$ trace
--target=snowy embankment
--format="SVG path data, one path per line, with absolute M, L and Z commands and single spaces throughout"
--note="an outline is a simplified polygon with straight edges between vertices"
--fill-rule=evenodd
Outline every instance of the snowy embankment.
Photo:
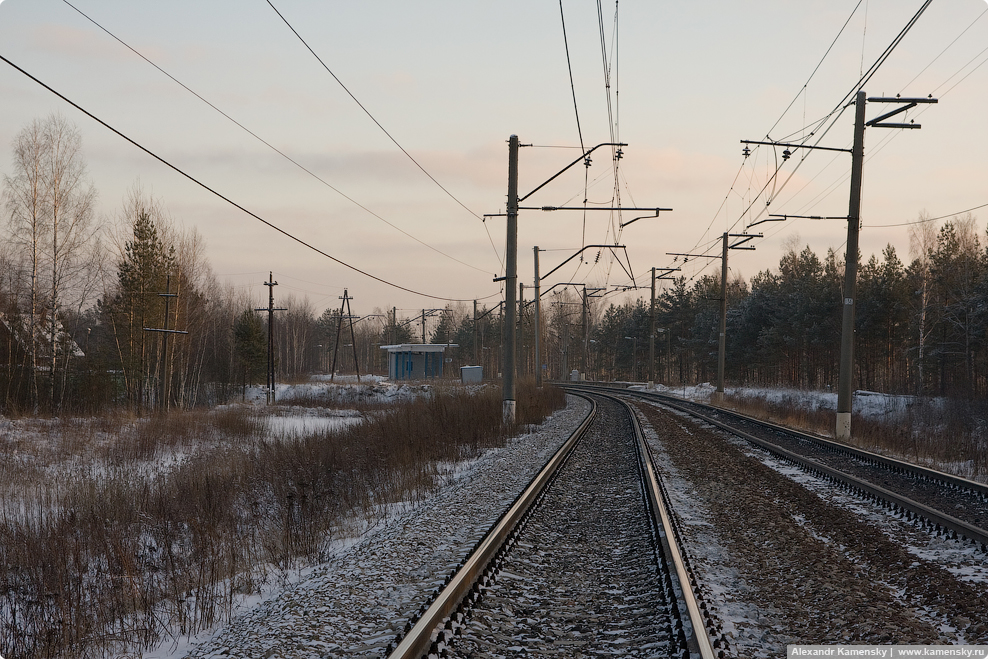
M 241 612 L 230 625 L 190 638 L 174 638 L 142 656 L 146 659 L 187 657 L 376 657 L 403 627 L 431 591 L 439 585 L 567 437 L 589 411 L 587 402 L 570 397 L 566 408 L 523 435 L 510 439 L 505 447 L 487 450 L 477 459 L 446 466 L 446 484 L 418 505 L 393 506 L 378 512 L 379 517 L 368 526 L 364 520 L 353 520 L 356 536 L 337 542 L 326 562 L 295 573 L 291 581 L 242 599 Z
M 821 410 L 836 411 L 837 403 L 837 392 L 776 388 L 750 387 L 725 387 L 725 395 L 740 398 L 762 399 L 770 403 L 790 405 L 794 404 L 808 410 Z M 867 418 L 884 418 L 895 420 L 895 416 L 904 412 L 911 405 L 916 404 L 918 400 L 916 396 L 896 395 L 859 390 L 854 392 L 853 407 L 855 413 Z M 710 382 L 701 384 L 676 387 L 669 387 L 659 384 L 655 385 L 654 391 L 679 397 L 688 400 L 707 403 L 716 389 Z M 629 389 L 642 391 L 646 391 L 646 386 L 639 383 L 629 383 Z
M 984 421 L 985 406 L 974 412 L 971 401 L 933 397 L 923 397 L 858 390 L 854 392 L 852 405 L 853 413 L 851 446 L 976 481 L 988 482 L 988 424 Z M 832 438 L 838 397 L 835 392 L 777 388 L 747 387 L 726 387 L 725 405 L 740 412 L 800 430 Z M 681 387 L 656 386 L 654 391 L 697 402 L 708 403 L 715 389 L 710 383 Z M 625 383 L 633 390 L 646 390 L 645 384 Z

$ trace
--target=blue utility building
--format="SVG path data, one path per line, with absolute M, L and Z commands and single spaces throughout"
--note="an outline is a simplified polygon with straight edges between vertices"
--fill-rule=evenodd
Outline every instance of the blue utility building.
M 446 348 L 459 346 L 455 344 L 397 344 L 381 346 L 381 349 L 388 351 L 388 377 L 392 380 L 415 380 L 439 378 L 443 376 L 444 353 Z

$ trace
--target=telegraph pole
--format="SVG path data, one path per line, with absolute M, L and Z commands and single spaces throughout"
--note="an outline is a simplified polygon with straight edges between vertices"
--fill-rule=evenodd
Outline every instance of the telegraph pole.
M 480 354 L 479 337 L 479 327 L 477 315 L 477 300 L 473 300 L 473 318 L 474 340 L 474 365 L 480 365 L 480 359 L 479 352 Z
M 170 273 L 166 278 L 166 292 L 157 294 L 165 299 L 164 328 L 141 328 L 147 332 L 157 332 L 162 333 L 162 352 L 159 379 L 159 399 L 158 403 L 159 409 L 162 413 L 167 412 L 169 405 L 169 391 L 170 379 L 168 375 L 168 334 L 188 334 L 187 331 L 168 329 L 169 315 L 169 306 L 170 298 L 178 298 L 177 294 L 170 294 Z
M 170 281 L 171 277 L 170 274 L 166 276 L 166 292 L 163 294 L 159 293 L 159 296 L 164 298 L 165 303 L 164 324 L 162 339 L 162 346 L 161 383 L 159 386 L 161 398 L 160 407 L 162 412 L 167 412 L 169 405 L 169 390 L 170 379 L 167 374 L 168 368 L 168 331 L 170 298 L 178 296 L 170 293 Z
M 269 281 L 262 284 L 269 287 L 269 304 L 267 308 L 256 308 L 255 311 L 268 313 L 268 340 L 266 396 L 266 403 L 269 405 L 276 403 L 275 384 L 275 368 L 274 337 L 273 330 L 274 326 L 273 321 L 275 311 L 286 311 L 286 308 L 274 308 L 273 287 L 279 284 L 273 280 L 273 273 L 269 271 Z
M 537 388 L 542 388 L 542 374 L 540 348 L 541 332 L 540 288 L 539 263 L 539 249 L 537 245 L 533 248 L 534 256 L 535 319 L 534 344 L 536 377 L 536 384 Z
M 342 300 L 337 326 L 336 340 L 334 350 L 334 355 L 331 370 L 331 382 L 335 378 L 338 350 L 343 320 L 347 318 L 350 322 L 351 344 L 358 384 L 360 382 L 359 367 L 355 337 L 352 311 L 349 302 L 352 298 L 348 296 L 348 290 L 344 288 L 344 296 L 337 298 Z M 346 314 L 344 317 L 344 305 L 346 309 Z
M 516 308 L 517 252 L 518 178 L 518 157 L 519 141 L 517 135 L 510 135 L 509 141 L 508 190 L 506 210 L 507 220 L 505 278 L 505 322 L 503 331 L 504 349 L 504 370 L 502 387 L 503 413 L 504 422 L 514 424 L 516 417 L 516 398 L 515 375 L 516 353 L 515 318 Z
M 848 440 L 850 435 L 853 389 L 853 366 L 855 299 L 860 219 L 861 189 L 862 183 L 866 96 L 865 91 L 860 91 L 856 94 L 854 135 L 852 150 L 852 163 L 846 245 L 841 346 L 835 438 L 839 440 Z

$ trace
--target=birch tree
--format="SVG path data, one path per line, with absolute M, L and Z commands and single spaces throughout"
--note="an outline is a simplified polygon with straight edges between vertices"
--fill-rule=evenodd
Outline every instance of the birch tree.
M 48 375 L 47 403 L 51 409 L 58 407 L 59 353 L 68 354 L 62 342 L 67 336 L 61 329 L 59 315 L 66 304 L 77 303 L 80 308 L 91 292 L 90 285 L 95 279 L 93 261 L 96 252 L 94 218 L 96 190 L 88 180 L 82 149 L 82 139 L 79 130 L 57 113 L 42 120 L 36 120 L 20 131 L 14 139 L 14 174 L 4 177 L 5 207 L 8 213 L 12 240 L 28 272 L 26 340 L 28 344 L 31 402 L 36 411 L 39 403 L 39 344 L 43 336 L 48 349 L 45 358 Z

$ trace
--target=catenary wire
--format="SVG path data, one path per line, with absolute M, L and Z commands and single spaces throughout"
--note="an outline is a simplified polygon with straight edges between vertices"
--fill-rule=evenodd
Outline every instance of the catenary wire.
M 98 28 L 204 103 L 270 149 L 275 152 L 301 170 L 356 206 L 415 241 L 437 253 L 465 266 L 481 272 L 488 272 L 483 269 L 461 260 L 427 243 L 389 221 L 340 190 L 255 133 L 211 102 L 166 71 L 153 61 L 131 46 L 118 36 L 67 0 L 61 0 L 67 5 Z
M 801 95 L 805 93 L 807 87 L 814 77 L 839 39 L 864 0 L 859 0 L 857 4 L 854 8 L 828 48 L 800 90 L 766 134 L 769 135 L 778 125 L 783 119 Z
M 339 259 L 301 239 L 271 222 L 261 217 L 210 187 L 121 132 L 14 63 L 1 54 L 0 59 L 27 77 L 98 123 L 179 174 L 215 196 L 281 234 L 309 249 L 347 268 L 390 287 L 427 298 L 453 302 L 467 302 L 473 299 L 459 299 L 433 295 L 414 290 L 386 280 Z M 494 296 L 490 295 L 480 300 Z
M 848 104 L 851 98 L 866 85 L 869 80 L 873 77 L 930 5 L 933 0 L 926 0 L 923 4 L 865 73 L 852 88 L 821 123 L 822 126 L 830 117 L 834 118 L 819 135 L 813 145 L 818 145 L 834 126 L 850 105 Z M 778 192 L 785 188 L 805 161 L 805 157 L 800 159 L 784 181 Z M 768 203 L 754 219 L 759 219 L 768 211 Z M 778 167 L 773 177 L 777 176 L 782 166 Z M 808 137 L 816 136 L 817 131 L 812 131 Z M 803 143 L 809 142 L 807 138 Z
M 903 89 L 910 86 L 914 82 L 924 73 L 937 61 L 965 34 L 982 18 L 988 13 L 988 8 L 986 8 L 952 41 L 928 64 L 914 77 L 909 82 L 904 85 Z
M 469 208 L 446 188 L 413 157 L 384 127 L 343 83 L 314 50 L 309 45 L 300 34 L 270 0 L 266 0 L 269 5 L 306 48 L 361 109 L 402 152 L 413 163 L 448 196 L 466 211 L 481 221 L 484 226 L 496 255 L 503 268 L 503 262 L 497 250 L 483 217 Z
M 867 228 L 875 228 L 896 227 L 916 225 L 958 216 L 959 215 L 983 208 L 988 207 L 988 203 L 945 215 L 929 218 L 925 218 L 903 223 L 875 225 L 863 225 Z
M 564 45 L 571 88 L 573 104 L 581 150 L 585 153 L 586 151 L 582 134 L 582 130 L 580 122 L 571 61 L 564 15 L 562 0 L 559 0 L 560 13 Z

